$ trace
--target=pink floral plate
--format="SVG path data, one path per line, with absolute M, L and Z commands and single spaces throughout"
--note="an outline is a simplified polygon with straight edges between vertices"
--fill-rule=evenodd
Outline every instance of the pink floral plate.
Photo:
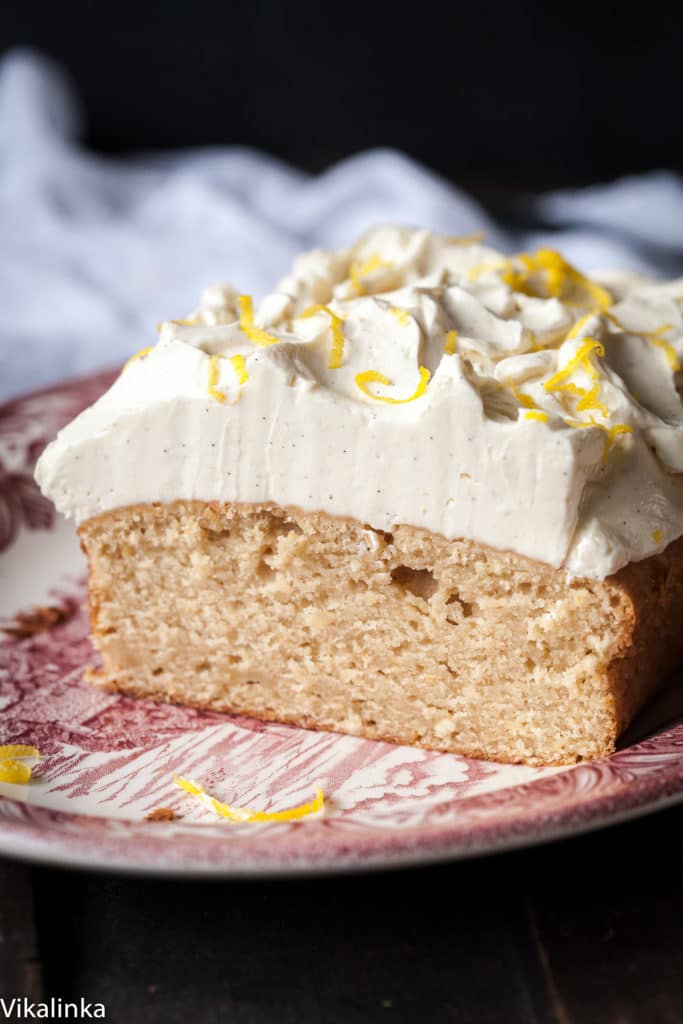
M 674 684 L 646 714 L 621 749 L 609 758 L 568 768 L 536 769 L 471 761 L 459 757 L 119 697 L 93 689 L 82 681 L 83 671 L 93 659 L 84 604 L 84 565 L 73 526 L 60 519 L 32 482 L 32 468 L 39 452 L 56 431 L 109 385 L 112 374 L 101 374 L 20 398 L 0 408 L 0 712 L 0 743 L 19 742 L 38 746 L 42 756 L 27 786 L 0 783 L 0 854 L 49 863 L 149 873 L 223 877 L 390 867 L 482 854 L 571 835 L 636 816 L 683 799 L 683 703 Z M 320 785 L 326 797 L 323 812 L 296 821 L 231 824 L 174 785 L 174 773 L 200 781 L 208 792 L 231 805 L 273 811 L 305 803 Z

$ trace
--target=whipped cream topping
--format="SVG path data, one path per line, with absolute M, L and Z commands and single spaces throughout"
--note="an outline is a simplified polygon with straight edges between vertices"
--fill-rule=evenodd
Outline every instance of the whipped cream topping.
M 371 231 L 351 249 L 305 253 L 258 307 L 230 286 L 211 286 L 188 319 L 163 323 L 157 344 L 133 357 L 109 391 L 60 433 L 39 460 L 35 478 L 61 511 L 79 522 L 119 506 L 184 499 L 227 502 L 270 502 L 354 518 L 386 532 L 403 523 L 513 551 L 581 576 L 602 578 L 661 549 L 683 533 L 683 412 L 680 365 L 683 354 L 683 279 L 665 284 L 615 273 L 591 281 L 551 250 L 507 257 L 476 240 L 443 237 L 421 230 L 385 226 Z

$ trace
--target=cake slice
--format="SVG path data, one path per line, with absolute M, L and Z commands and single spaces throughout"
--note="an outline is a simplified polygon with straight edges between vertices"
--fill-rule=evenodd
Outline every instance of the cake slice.
M 396 228 L 371 231 L 351 250 L 307 253 L 258 308 L 228 287 L 209 289 L 190 319 L 164 324 L 158 344 L 132 360 L 110 391 L 61 433 L 40 459 L 36 478 L 61 510 L 76 517 L 88 564 L 93 639 L 103 659 L 92 681 L 125 693 L 493 759 L 537 764 L 568 763 L 609 753 L 634 714 L 683 658 L 683 408 L 678 388 L 683 287 L 614 275 L 603 283 L 588 279 L 551 250 L 508 258 L 478 243 Z

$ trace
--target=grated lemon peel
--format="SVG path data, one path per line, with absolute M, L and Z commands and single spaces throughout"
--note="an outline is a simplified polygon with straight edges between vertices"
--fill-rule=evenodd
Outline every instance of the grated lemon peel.
M 515 385 L 511 385 L 511 389 L 517 400 L 524 408 L 532 410 L 536 408 L 533 399 L 527 394 L 523 392 Z
M 401 399 L 375 394 L 366 386 L 371 383 L 376 383 L 388 386 L 394 386 L 392 381 L 379 371 L 373 370 L 365 371 L 356 375 L 355 382 L 358 388 L 366 395 L 375 400 L 390 404 L 404 404 L 414 401 L 425 393 L 430 377 L 430 371 L 422 365 L 419 369 L 420 375 L 420 381 L 415 391 L 411 396 Z
M 216 387 L 219 379 L 219 370 L 220 360 L 225 357 L 216 354 L 209 357 L 207 389 L 210 396 L 218 402 L 223 403 L 227 400 L 227 395 Z M 237 402 L 241 395 L 241 386 L 247 382 L 249 377 L 246 367 L 244 355 L 236 354 L 229 357 L 229 361 L 236 376 L 239 387 L 236 400 Z
M 244 356 L 240 354 L 236 354 L 230 357 L 230 362 L 236 375 L 238 383 L 240 386 L 246 383 L 249 379 L 249 375 L 246 369 L 245 360 Z
M 140 350 L 130 357 L 124 364 L 121 372 L 125 372 L 131 365 L 154 350 L 154 346 L 149 346 Z
M 444 352 L 449 355 L 453 355 L 457 353 L 458 331 L 453 329 L 446 332 L 444 343 Z
M 396 320 L 401 326 L 409 326 L 411 322 L 412 318 L 408 311 L 400 307 L 394 306 L 390 306 L 388 311 Z
M 678 372 L 681 368 L 681 364 L 676 350 L 672 344 L 659 335 L 666 330 L 670 329 L 671 325 L 666 325 L 656 331 L 648 333 L 644 335 L 652 345 L 659 348 L 664 352 L 670 368 L 674 373 Z
M 15 758 L 39 758 L 40 754 L 37 748 L 33 746 L 22 744 L 9 744 L 7 745 L 0 745 L 0 759 Z
M 593 338 L 587 337 L 570 360 L 543 384 L 544 390 L 555 393 L 562 392 L 570 394 L 577 399 L 576 411 L 598 411 L 603 417 L 608 418 L 609 414 L 608 407 L 599 399 L 600 391 L 599 372 L 589 357 L 594 353 L 601 358 L 605 353 L 604 345 Z M 583 388 L 571 381 L 565 380 L 580 367 L 594 382 L 590 389 Z
M 532 257 L 522 254 L 521 259 L 528 275 L 538 271 L 544 271 L 546 275 L 546 286 L 550 295 L 554 297 L 564 297 L 566 304 L 572 304 L 566 297 L 567 285 L 571 284 L 584 290 L 594 303 L 600 312 L 606 311 L 612 304 L 613 300 L 609 291 L 583 274 L 571 264 L 558 252 L 552 249 L 539 249 Z
M 327 306 L 321 304 L 317 304 L 310 307 L 300 314 L 298 318 L 307 319 L 319 313 L 323 313 L 327 315 L 330 321 L 330 328 L 332 336 L 332 344 L 328 364 L 328 369 L 338 369 L 342 366 L 345 340 L 343 332 L 343 322 L 342 318 Z
M 529 394 L 522 392 L 516 384 L 508 382 L 502 382 L 504 386 L 509 386 L 520 405 L 525 411 L 522 418 L 526 420 L 534 420 L 540 422 L 548 422 L 549 418 L 549 414 L 537 407 L 533 399 Z
M 618 437 L 633 433 L 633 428 L 627 424 L 622 423 L 616 424 L 610 427 L 591 418 L 587 421 L 578 421 L 565 418 L 564 421 L 567 425 L 577 429 L 582 429 L 595 428 L 601 430 L 605 435 L 605 445 L 602 456 L 602 461 L 603 465 L 607 464 L 609 454 Z
M 579 399 L 576 408 L 578 412 L 595 410 L 600 412 L 603 417 L 608 418 L 609 412 L 607 406 L 599 400 L 600 386 L 597 381 L 592 388 L 587 390 L 574 385 L 571 390 Z M 566 385 L 567 389 L 570 386 Z
M 613 314 L 607 314 L 608 318 L 618 329 L 624 333 L 637 335 L 646 338 L 650 343 L 664 351 L 668 363 L 671 369 L 675 373 L 681 369 L 681 364 L 675 347 L 665 339 L 660 336 L 672 329 L 674 325 L 667 323 L 660 326 L 652 331 L 647 332 L 632 330 L 627 327 Z
M 281 811 L 269 812 L 256 811 L 248 808 L 237 808 L 222 802 L 211 796 L 200 783 L 175 774 L 174 779 L 174 784 L 192 796 L 196 797 L 201 803 L 218 815 L 234 823 L 274 822 L 273 821 L 285 822 L 297 820 L 322 811 L 324 807 L 324 795 L 321 787 L 317 788 L 313 800 L 301 805 Z
M 607 464 L 609 454 L 618 437 L 633 433 L 633 428 L 626 424 L 620 423 L 608 428 L 601 428 L 606 430 L 606 440 L 602 458 L 603 465 Z
M 513 257 L 475 265 L 468 272 L 469 279 L 474 279 L 491 270 L 501 270 L 501 279 L 514 291 L 534 297 L 545 297 L 532 278 L 536 275 L 543 274 L 545 289 L 548 297 L 562 298 L 567 305 L 585 306 L 590 304 L 599 312 L 604 312 L 614 303 L 611 294 L 603 287 L 583 274 L 576 268 L 565 260 L 560 253 L 552 249 L 539 249 L 534 254 L 520 253 Z M 567 293 L 573 288 L 583 293 L 583 298 L 588 297 L 589 301 L 571 301 Z
M 595 314 L 594 312 L 589 312 L 577 320 L 569 330 L 566 335 L 564 340 L 573 340 L 578 337 L 581 331 L 586 324 Z
M 31 777 L 32 771 L 31 767 L 18 761 L 10 760 L 0 760 L 0 782 L 12 784 L 25 784 L 29 782 Z
M 393 261 L 383 260 L 378 254 L 374 254 L 362 263 L 356 260 L 352 261 L 349 271 L 349 278 L 354 289 L 359 296 L 366 294 L 364 279 L 373 272 L 380 269 L 391 269 L 394 265 Z
M 239 326 L 242 331 L 254 345 L 261 347 L 266 347 L 280 342 L 279 338 L 269 333 L 263 329 L 255 325 L 254 320 L 253 304 L 251 296 L 247 295 L 240 295 L 236 298 L 239 311 Z
M 219 378 L 219 362 L 222 357 L 218 355 L 213 355 L 209 357 L 208 372 L 207 389 L 210 396 L 215 400 L 221 403 L 225 402 L 227 397 L 225 393 L 216 388 Z
M 585 339 L 574 355 L 569 359 L 567 363 L 543 384 L 544 390 L 549 392 L 558 390 L 558 386 L 580 366 L 594 379 L 597 377 L 597 371 L 590 359 L 591 354 L 595 353 L 599 357 L 605 356 L 604 344 L 590 337 Z
M 32 774 L 32 768 L 16 759 L 32 758 L 38 759 L 40 755 L 36 747 L 23 744 L 0 745 L 0 782 L 12 784 L 25 784 L 29 782 Z

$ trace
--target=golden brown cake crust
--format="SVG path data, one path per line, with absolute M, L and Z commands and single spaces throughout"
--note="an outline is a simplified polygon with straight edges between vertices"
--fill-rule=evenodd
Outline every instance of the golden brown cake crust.
M 536 764 L 568 763 L 609 753 L 636 712 L 683 659 L 683 540 L 603 581 L 572 580 L 547 565 L 468 541 L 452 541 L 413 527 L 398 526 L 391 535 L 352 520 L 276 506 L 178 502 L 167 505 L 139 505 L 110 512 L 84 522 L 79 531 L 90 566 L 89 598 L 94 640 L 103 657 L 103 671 L 92 675 L 97 684 L 133 695 L 492 759 Z

